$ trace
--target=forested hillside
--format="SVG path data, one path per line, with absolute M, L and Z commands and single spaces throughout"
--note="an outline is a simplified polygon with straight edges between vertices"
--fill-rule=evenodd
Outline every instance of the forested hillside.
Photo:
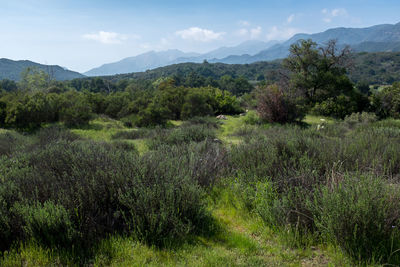
M 243 77 L 251 81 L 259 81 L 266 80 L 275 81 L 279 78 L 277 74 L 282 67 L 281 65 L 282 59 L 268 62 L 260 62 L 249 64 L 234 64 L 212 63 L 205 62 L 201 64 L 197 63 L 186 63 L 176 64 L 151 70 L 144 72 L 108 76 L 104 76 L 105 79 L 113 82 L 117 82 L 124 79 L 155 80 L 165 77 L 179 77 L 198 76 L 196 77 L 219 79 L 227 74 L 233 78 Z M 370 53 L 362 52 L 353 55 L 353 65 L 348 74 L 351 80 L 356 83 L 361 82 L 366 82 L 370 84 L 389 84 L 400 80 L 400 52 L 386 52 Z
M 44 65 L 33 62 L 27 60 L 15 61 L 3 58 L 0 61 L 0 80 L 4 79 L 8 79 L 12 80 L 17 81 L 21 79 L 21 73 L 27 68 L 36 68 L 42 70 L 47 73 L 48 73 L 51 78 L 57 80 L 61 81 L 68 80 L 85 77 L 85 76 L 77 72 L 71 71 L 63 68 L 57 65 Z

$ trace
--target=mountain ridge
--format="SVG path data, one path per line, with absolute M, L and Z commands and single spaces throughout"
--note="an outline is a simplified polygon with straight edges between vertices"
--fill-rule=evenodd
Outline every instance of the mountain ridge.
M 37 68 L 46 72 L 53 78 L 60 81 L 69 80 L 77 78 L 84 78 L 85 76 L 77 72 L 69 70 L 58 65 L 46 65 L 38 63 L 28 60 L 13 60 L 5 58 L 0 58 L 0 80 L 4 79 L 8 79 L 16 81 L 19 81 L 21 77 L 20 76 L 25 69 L 29 67 L 33 68 Z

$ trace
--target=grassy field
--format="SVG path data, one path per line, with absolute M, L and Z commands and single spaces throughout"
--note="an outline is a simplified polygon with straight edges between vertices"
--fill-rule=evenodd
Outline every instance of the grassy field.
M 105 239 L 96 246 L 88 265 L 93 266 L 238 266 L 354 266 L 354 262 L 337 247 L 313 241 L 311 245 L 305 246 L 293 246 L 288 244 L 286 233 L 277 229 L 273 229 L 266 225 L 259 215 L 246 209 L 242 201 L 238 199 L 237 192 L 228 186 L 214 188 L 207 197 L 208 208 L 216 222 L 217 229 L 215 234 L 209 236 L 193 235 L 183 243 L 175 244 L 161 248 L 146 245 L 131 237 L 113 236 Z M 69 254 L 59 250 L 48 249 L 33 242 L 29 242 L 13 248 L 3 254 L 0 262 L 0 266 L 38 266 L 75 265 L 76 261 L 71 260 Z M 87 127 L 70 130 L 85 139 L 98 141 L 115 142 L 114 135 L 122 131 L 135 131 L 139 129 L 129 129 L 120 122 L 104 117 L 100 117 L 90 122 Z M 255 125 L 245 123 L 252 120 L 251 115 L 242 116 L 227 116 L 227 120 L 219 120 L 220 126 L 215 135 L 227 146 L 238 144 L 245 139 L 235 133 L 242 128 L 250 129 L 254 127 L 268 129 L 271 125 Z M 307 116 L 304 121 L 310 128 L 315 129 L 321 124 L 331 124 L 335 122 L 331 119 L 313 116 Z M 120 140 L 135 145 L 136 149 L 142 154 L 149 150 L 147 137 L 133 140 L 124 139 Z M 181 121 L 173 121 L 171 127 L 180 127 Z M 0 129 L 0 133 L 8 132 Z

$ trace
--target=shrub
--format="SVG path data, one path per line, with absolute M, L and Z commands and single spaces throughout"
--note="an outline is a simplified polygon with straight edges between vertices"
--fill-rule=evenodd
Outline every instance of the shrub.
M 210 223 L 203 196 L 204 192 L 200 185 L 208 186 L 213 183 L 223 166 L 224 154 L 217 144 L 209 143 L 187 146 L 165 147 L 140 157 L 130 146 L 116 144 L 98 143 L 80 140 L 72 141 L 59 139 L 55 142 L 50 142 L 44 146 L 34 145 L 24 153 L 17 153 L 11 157 L 0 157 L 0 228 L 1 248 L 6 249 L 15 241 L 32 238 L 46 246 L 66 247 L 73 242 L 75 249 L 88 249 L 100 239 L 114 233 L 133 235 L 140 240 L 153 245 L 165 245 L 175 239 L 179 240 L 188 234 L 202 229 Z
M 249 111 L 243 118 L 243 122 L 246 124 L 251 125 L 255 125 L 260 124 L 260 118 L 256 112 L 254 111 Z
M 44 128 L 43 128 L 36 133 L 36 137 L 38 140 L 37 145 L 42 146 L 44 146 L 52 142 L 58 141 L 62 140 L 70 142 L 80 139 L 81 138 L 77 135 L 72 133 L 66 129 L 60 126 L 52 126 Z
M 70 127 L 79 126 L 87 124 L 92 117 L 92 111 L 91 106 L 87 99 L 83 95 L 70 93 L 66 95 L 60 111 L 59 110 L 60 121 L 64 122 L 66 126 Z
M 115 140 L 117 141 L 112 142 L 112 145 L 117 149 L 123 150 L 135 153 L 138 153 L 138 151 L 135 145 L 132 143 L 125 141 L 119 140 Z
M 350 97 L 342 94 L 336 97 L 332 97 L 325 100 L 317 104 L 313 107 L 312 112 L 317 115 L 328 116 L 343 119 L 347 116 L 358 111 L 358 107 L 357 102 Z
M 213 115 L 214 113 L 212 107 L 208 102 L 208 96 L 201 91 L 202 90 L 197 90 L 191 89 L 187 94 L 185 98 L 185 101 L 182 107 L 181 115 L 182 119 L 186 119 L 191 118 L 197 116 L 204 116 Z
M 371 113 L 363 112 L 361 113 L 352 113 L 352 114 L 345 117 L 344 121 L 348 126 L 353 127 L 358 124 L 366 124 L 374 122 L 376 122 L 378 118 L 377 117 L 374 113 Z
M 211 129 L 204 125 L 181 125 L 183 126 L 173 129 L 157 129 L 155 134 L 153 138 L 148 140 L 148 146 L 150 149 L 154 149 L 162 145 L 173 145 L 186 144 L 192 142 L 199 142 L 204 141 L 208 139 L 211 140 L 215 139 L 215 130 Z
M 42 204 L 38 203 L 33 205 L 25 205 L 17 203 L 13 208 L 15 213 L 22 218 L 24 226 L 24 234 L 29 239 L 33 239 L 41 244 L 50 247 L 67 247 L 71 246 L 76 234 L 71 221 L 70 216 L 65 208 L 61 205 L 54 204 L 52 201 L 47 201 Z
M 374 94 L 372 98 L 372 105 L 377 115 L 381 118 L 391 117 L 396 118 L 400 118 L 400 83 L 396 83 L 392 86 L 384 89 Z
M 0 134 L 0 157 L 4 155 L 9 156 L 17 150 L 17 147 L 21 146 L 24 142 L 23 137 L 16 133 L 7 132 L 7 133 Z
M 261 120 L 268 122 L 284 123 L 293 122 L 299 120 L 303 118 L 305 114 L 301 107 L 298 106 L 295 100 L 286 93 L 280 88 L 276 85 L 272 85 L 265 88 L 261 91 L 258 97 L 258 101 L 257 110 Z
M 340 246 L 356 260 L 360 261 L 368 259 L 379 262 L 396 264 L 400 264 L 400 255 L 398 255 L 398 249 L 400 249 L 400 233 L 398 228 L 400 221 L 400 192 L 397 185 L 389 185 L 380 178 L 372 175 L 357 175 L 353 176 L 347 175 L 339 180 L 332 180 L 315 193 L 315 199 L 311 206 L 313 210 L 315 223 L 318 230 L 325 238 L 332 240 Z
M 181 126 L 182 127 L 190 126 L 195 125 L 203 125 L 204 127 L 217 129 L 219 126 L 221 122 L 216 119 L 217 118 L 211 117 L 193 117 L 183 122 Z

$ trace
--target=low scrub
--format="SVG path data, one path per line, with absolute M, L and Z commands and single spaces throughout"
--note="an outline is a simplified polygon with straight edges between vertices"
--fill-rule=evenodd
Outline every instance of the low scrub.
M 332 241 L 341 247 L 353 258 L 358 261 L 369 259 L 373 261 L 398 265 L 400 262 L 400 233 L 398 228 L 400 221 L 400 189 L 398 184 L 389 184 L 381 178 L 373 175 L 336 175 L 324 186 L 315 192 L 314 198 L 314 202 L 310 204 L 316 227 L 323 237 L 328 240 Z
M 223 166 L 224 152 L 214 143 L 202 143 L 185 146 L 167 147 L 140 156 L 135 152 L 115 144 L 99 143 L 82 140 L 61 139 L 55 139 L 44 146 L 34 145 L 25 151 L 20 151 L 10 157 L 0 157 L 0 227 L 1 249 L 6 249 L 19 240 L 34 240 L 45 246 L 67 248 L 74 244 L 75 249 L 88 249 L 100 239 L 114 233 L 131 235 L 142 241 L 153 245 L 162 246 L 183 238 L 189 234 L 200 231 L 209 225 L 210 219 L 204 200 L 204 190 L 201 185 L 208 186 L 212 184 Z M 65 137 L 69 134 L 60 134 Z
M 212 140 L 216 138 L 215 129 L 210 129 L 207 125 L 197 124 L 192 125 L 185 125 L 181 127 L 172 129 L 166 129 L 158 128 L 154 134 L 154 138 L 148 140 L 148 147 L 151 149 L 155 149 L 160 146 L 165 145 L 174 145 L 187 144 L 191 142 L 201 142 L 207 140 Z

